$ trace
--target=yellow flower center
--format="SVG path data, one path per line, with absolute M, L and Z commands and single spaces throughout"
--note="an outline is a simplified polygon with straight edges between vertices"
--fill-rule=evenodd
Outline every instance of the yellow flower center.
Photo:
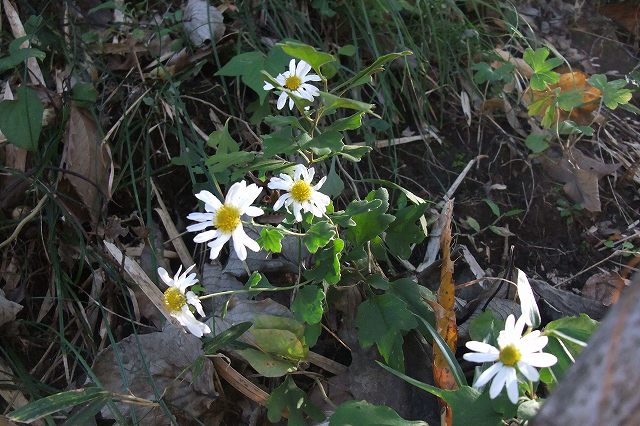
M 185 295 L 181 293 L 179 289 L 174 287 L 169 287 L 164 293 L 164 297 L 163 302 L 165 307 L 168 311 L 173 313 L 181 311 L 187 300 Z
M 292 76 L 287 77 L 285 81 L 285 87 L 291 90 L 296 90 L 301 86 L 302 82 L 302 81 L 299 76 L 294 75 L 290 75 Z
M 499 357 L 500 362 L 507 366 L 512 366 L 516 365 L 521 358 L 521 353 L 515 345 L 511 344 L 506 346 L 500 350 Z
M 292 197 L 296 202 L 301 203 L 307 201 L 311 199 L 312 191 L 312 187 L 308 183 L 303 180 L 297 180 L 293 185 L 291 189 L 290 193 Z
M 240 219 L 240 211 L 235 207 L 224 204 L 218 211 L 215 218 L 213 223 L 216 228 L 221 231 L 225 233 L 232 233 L 241 222 Z

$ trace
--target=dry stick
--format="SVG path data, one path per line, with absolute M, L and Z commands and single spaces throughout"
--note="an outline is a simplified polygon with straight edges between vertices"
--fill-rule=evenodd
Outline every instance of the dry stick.
M 158 203 L 160 207 L 155 210 L 160 217 L 172 243 L 182 263 L 185 267 L 189 267 L 195 263 L 176 227 L 169 214 L 165 204 L 153 180 L 151 181 L 152 190 L 156 197 Z
M 40 200 L 33 210 L 26 216 L 24 217 L 16 227 L 11 235 L 4 241 L 0 245 L 0 250 L 4 247 L 9 244 L 18 237 L 19 234 L 23 227 L 37 215 L 44 205 L 47 198 L 46 194 Z
M 13 36 L 17 39 L 27 35 L 24 29 L 23 25 L 15 8 L 9 0 L 3 0 L 6 15 L 12 31 Z M 27 58 L 27 67 L 32 84 L 45 86 L 43 74 L 35 57 Z M 30 44 L 28 40 L 25 40 L 20 46 L 20 48 L 29 48 Z
M 623 251 L 619 250 L 615 250 L 612 254 L 601 260 L 588 267 L 568 278 L 558 283 L 553 285 L 553 287 L 559 287 L 568 282 L 572 280 L 586 272 L 603 263 L 618 255 L 620 255 Z

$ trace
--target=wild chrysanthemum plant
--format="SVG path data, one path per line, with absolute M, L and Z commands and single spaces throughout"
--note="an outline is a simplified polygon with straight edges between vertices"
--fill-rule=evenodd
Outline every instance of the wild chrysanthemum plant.
M 198 282 L 195 273 L 188 274 L 195 266 L 195 264 L 188 268 L 181 274 L 182 268 L 182 264 L 172 279 L 164 268 L 158 268 L 158 275 L 169 287 L 164 293 L 163 302 L 165 307 L 172 317 L 177 319 L 180 324 L 185 327 L 195 336 L 201 337 L 205 334 L 211 333 L 209 326 L 197 320 L 191 310 L 189 305 L 193 306 L 199 315 L 204 317 L 204 312 L 200 301 L 196 294 L 192 291 L 186 291 L 188 287 L 192 286 Z
M 308 74 L 312 67 L 306 61 L 300 60 L 296 67 L 295 59 L 291 59 L 288 71 L 279 74 L 275 79 L 284 89 L 279 96 L 277 102 L 277 109 L 282 109 L 289 97 L 289 109 L 292 110 L 295 104 L 294 97 L 296 97 L 313 102 L 314 98 L 318 96 L 320 92 L 318 88 L 307 82 L 312 81 L 321 81 L 321 77 L 315 74 Z M 277 88 L 272 84 L 265 81 L 263 88 L 268 91 Z
M 199 223 L 187 226 L 187 231 L 192 232 L 201 231 L 213 225 L 215 229 L 202 232 L 196 235 L 193 240 L 197 243 L 209 242 L 211 260 L 217 258 L 222 248 L 226 242 L 232 239 L 235 252 L 240 260 L 245 260 L 247 256 L 246 247 L 255 252 L 260 250 L 259 244 L 245 233 L 241 220 L 242 214 L 251 217 L 256 217 L 264 214 L 263 210 L 252 205 L 263 190 L 254 184 L 247 185 L 245 181 L 239 181 L 229 188 L 223 205 L 210 191 L 201 191 L 194 196 L 205 203 L 205 213 L 195 212 L 190 214 L 186 217 Z
M 322 217 L 331 201 L 328 196 L 318 191 L 322 186 L 326 180 L 326 176 L 321 178 L 316 185 L 311 186 L 315 171 L 313 167 L 307 169 L 304 165 L 299 164 L 295 166 L 293 178 L 286 174 L 282 174 L 278 177 L 272 177 L 268 185 L 269 189 L 281 190 L 288 191 L 281 195 L 272 208 L 277 211 L 284 205 L 287 210 L 292 206 L 294 215 L 297 222 L 302 222 L 302 217 L 301 211 L 306 212 L 310 212 L 317 217 Z
M 518 385 L 518 371 L 526 378 L 533 382 L 537 382 L 540 376 L 536 368 L 550 367 L 556 363 L 557 359 L 554 355 L 541 352 L 548 342 L 548 337 L 542 336 L 540 331 L 534 330 L 522 336 L 525 325 L 525 317 L 521 316 L 516 322 L 514 315 L 509 315 L 506 321 L 504 330 L 500 331 L 498 338 L 498 348 L 484 342 L 472 341 L 466 342 L 466 347 L 475 352 L 464 354 L 463 358 L 468 361 L 479 363 L 493 362 L 491 366 L 481 373 L 475 382 L 474 387 L 479 389 L 492 380 L 489 392 L 492 399 L 496 398 L 505 387 L 511 403 L 516 404 L 519 396 Z

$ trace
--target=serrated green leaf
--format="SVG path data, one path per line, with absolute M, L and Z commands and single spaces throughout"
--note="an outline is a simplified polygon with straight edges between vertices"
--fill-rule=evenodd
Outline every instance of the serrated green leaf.
M 534 134 L 530 134 L 525 140 L 525 144 L 532 152 L 537 154 L 542 152 L 549 148 L 549 145 L 544 135 Z
M 348 229 L 346 234 L 350 241 L 356 246 L 361 246 L 386 230 L 395 219 L 393 215 L 385 214 L 389 206 L 388 200 L 389 196 L 388 191 L 384 187 L 370 192 L 365 199 L 367 201 L 379 200 L 383 203 L 377 209 L 364 213 L 352 215 L 352 219 L 357 225 Z
M 225 123 L 224 128 L 213 132 L 209 135 L 207 143 L 208 146 L 216 149 L 216 154 L 226 154 L 239 151 L 239 146 L 237 142 L 232 138 L 228 130 L 228 125 L 230 118 Z
M 402 418 L 391 407 L 374 405 L 364 401 L 346 401 L 337 407 L 329 422 L 329 426 L 368 426 L 372 425 L 381 426 L 428 426 L 426 422 L 422 421 L 408 421 Z
M 336 284 L 340 281 L 341 275 L 340 259 L 344 248 L 344 241 L 338 238 L 333 240 L 333 244 L 320 250 L 315 259 L 314 268 L 305 272 L 305 277 L 308 279 L 318 281 L 324 281 L 331 285 Z
M 365 113 L 363 112 L 358 112 L 350 116 L 339 119 L 332 123 L 326 130 L 344 131 L 349 130 L 354 130 L 360 128 L 362 124 L 362 118 Z
M 316 253 L 318 249 L 327 245 L 335 236 L 336 232 L 333 226 L 327 221 L 320 221 L 313 224 L 309 230 L 305 234 L 303 241 L 310 253 Z
M 100 399 L 106 401 L 111 395 L 109 391 L 96 387 L 88 387 L 80 389 L 62 392 L 34 401 L 12 412 L 8 413 L 7 417 L 13 421 L 30 423 L 53 413 L 92 401 Z
M 342 157 L 353 162 L 358 162 L 373 149 L 367 146 L 360 146 L 346 145 L 341 149 L 343 150 L 337 154 Z
M 334 90 L 335 92 L 344 91 L 356 86 L 370 81 L 370 76 L 375 73 L 384 70 L 384 65 L 388 62 L 397 59 L 397 58 L 413 54 L 413 52 L 406 50 L 408 51 L 390 53 L 379 57 L 373 63 L 338 86 Z
M 328 112 L 340 108 L 350 109 L 355 110 L 366 113 L 372 113 L 375 105 L 362 102 L 347 98 L 339 97 L 330 93 L 320 91 L 320 96 Z
M 279 127 L 285 127 L 287 126 L 299 129 L 299 130 L 306 131 L 301 124 L 299 118 L 292 116 L 283 116 L 277 115 L 279 116 L 266 116 L 263 121 L 270 126 Z
M 557 97 L 557 103 L 559 107 L 563 110 L 568 112 L 575 108 L 580 107 L 583 103 L 583 92 L 576 89 L 566 91 L 562 91 Z
M 358 337 L 361 347 L 366 348 L 376 344 L 379 351 L 387 363 L 391 362 L 397 364 L 397 353 L 398 339 L 402 340 L 402 333 L 411 330 L 417 326 L 415 318 L 407 309 L 405 302 L 390 293 L 371 297 L 359 305 L 355 323 L 358 330 Z M 393 350 L 396 349 L 396 356 L 392 359 Z M 402 346 L 400 342 L 400 351 Z
M 25 86 L 20 86 L 16 92 L 17 99 L 13 100 L 5 100 L 0 103 L 0 129 L 10 143 L 26 150 L 35 151 L 38 147 L 38 142 L 42 126 L 42 120 L 44 109 L 42 104 L 39 98 L 33 90 Z
M 305 359 L 308 353 L 308 348 L 305 344 L 304 339 L 304 326 L 299 322 L 291 318 L 277 316 L 260 314 L 262 315 L 255 315 L 250 332 L 255 338 L 256 344 L 263 352 L 274 355 L 293 361 L 300 361 Z
M 486 310 L 472 319 L 469 324 L 469 335 L 472 340 L 483 342 L 492 341 L 493 338 L 497 338 L 498 334 L 502 327 L 500 323 L 496 318 L 492 311 Z
M 301 288 L 298 292 L 291 306 L 291 310 L 299 321 L 304 321 L 309 324 L 316 324 L 320 322 L 324 311 L 323 308 L 323 303 L 325 296 L 324 291 L 315 285 L 308 285 Z
M 267 410 L 267 416 L 270 422 L 275 423 L 280 421 L 284 410 L 286 409 L 288 413 L 287 426 L 306 426 L 305 414 L 317 422 L 323 421 L 325 417 L 321 410 L 311 403 L 306 395 L 302 390 L 298 388 L 291 376 L 287 376 L 283 384 L 272 391 L 269 398 L 266 403 Z
M 278 154 L 282 154 L 286 155 L 294 152 L 299 148 L 294 142 L 292 134 L 292 127 L 284 127 L 268 135 L 263 135 L 263 152 L 265 157 L 272 157 Z
M 260 246 L 264 250 L 274 253 L 280 253 L 282 249 L 282 239 L 284 238 L 284 234 L 280 229 L 274 228 L 268 227 L 270 228 L 262 228 L 260 235 L 256 241 Z
M 289 41 L 287 42 L 278 44 L 284 52 L 294 58 L 302 60 L 310 64 L 317 73 L 322 76 L 322 72 L 321 67 L 328 63 L 337 61 L 333 55 L 316 50 L 315 48 L 306 44 Z
M 395 214 L 395 219 L 388 228 L 385 236 L 385 240 L 391 252 L 402 259 L 408 260 L 412 252 L 411 246 L 422 242 L 426 237 L 420 225 L 415 223 L 421 218 L 428 207 L 428 203 L 421 203 L 423 204 L 411 205 L 399 210 Z
M 627 86 L 626 80 L 616 80 L 608 82 L 606 76 L 601 74 L 595 74 L 588 79 L 588 83 L 602 92 L 602 101 L 608 108 L 614 110 L 620 105 L 628 104 L 632 97 L 632 91 L 623 87 Z
M 317 135 L 303 145 L 303 148 L 311 149 L 318 155 L 326 155 L 341 151 L 344 145 L 342 141 L 343 137 L 342 133 L 334 130 L 330 130 Z

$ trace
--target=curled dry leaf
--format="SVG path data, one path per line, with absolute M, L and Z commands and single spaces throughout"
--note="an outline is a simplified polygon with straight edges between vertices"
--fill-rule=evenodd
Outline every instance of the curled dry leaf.
M 209 40 L 217 40 L 221 38 L 225 31 L 225 26 L 223 23 L 223 14 L 216 8 L 209 5 L 208 1 L 204 0 L 189 0 L 184 10 L 184 27 L 191 41 L 194 45 L 198 46 Z
M 117 343 L 117 353 L 111 346 L 99 353 L 92 368 L 96 376 L 105 389 L 118 393 L 130 393 L 139 398 L 156 401 L 158 392 L 177 417 L 184 413 L 189 418 L 197 418 L 206 411 L 217 396 L 213 382 L 213 364 L 203 353 L 200 340 L 191 334 L 185 333 L 182 328 L 168 325 L 163 331 L 142 335 L 132 335 Z M 117 407 L 126 416 L 130 416 L 134 410 L 140 425 L 153 425 L 170 424 L 161 407 L 116 403 Z M 107 406 L 101 411 L 104 418 L 114 419 L 113 415 Z
M 584 296 L 600 302 L 606 306 L 610 306 L 618 301 L 620 294 L 629 282 L 616 273 L 611 273 L 601 272 L 593 275 L 587 280 L 582 290 Z
M 579 203 L 587 210 L 593 212 L 601 212 L 601 204 L 599 195 L 598 180 L 603 177 L 613 173 L 620 167 L 620 164 L 607 164 L 588 157 L 576 148 L 565 151 L 563 157 L 555 156 L 551 153 L 546 153 L 540 158 L 544 169 L 552 178 L 565 184 L 563 188 L 565 192 L 574 202 Z
M 110 197 L 110 192 L 113 175 L 113 170 L 110 149 L 106 142 L 103 143 L 97 124 L 92 115 L 86 110 L 72 104 L 70 111 L 70 115 L 65 134 L 65 157 L 67 173 L 64 174 L 64 179 L 70 183 L 79 197 L 93 223 L 97 223 L 103 205 Z
M 10 300 L 6 299 L 4 291 L 0 288 L 0 326 L 4 325 L 4 324 L 15 320 L 15 318 L 18 313 L 23 307 L 23 306 Z

